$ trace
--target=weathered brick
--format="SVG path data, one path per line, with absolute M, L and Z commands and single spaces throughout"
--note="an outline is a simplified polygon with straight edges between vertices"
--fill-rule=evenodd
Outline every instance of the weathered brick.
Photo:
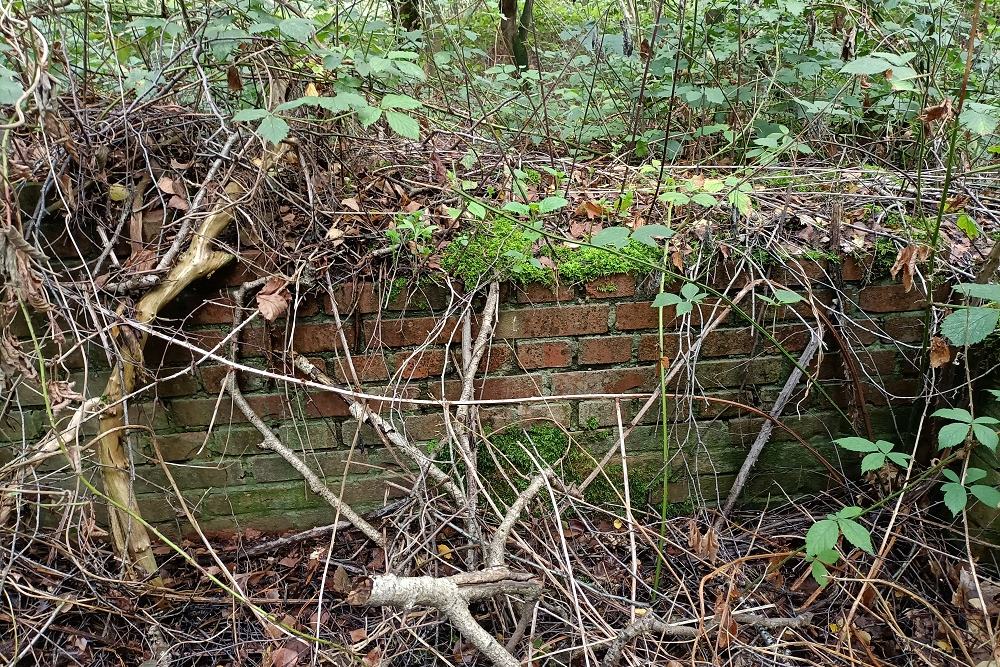
M 188 463 L 167 463 L 168 471 L 179 489 L 184 491 L 228 486 L 232 484 L 239 484 L 242 476 L 242 467 L 240 461 L 231 459 L 224 461 Z M 137 467 L 135 492 L 139 494 L 165 490 L 172 493 L 172 487 L 162 468 L 156 465 Z
M 429 342 L 439 344 L 461 340 L 461 327 L 457 318 L 453 317 L 443 321 L 433 317 L 407 317 L 395 319 L 382 319 L 375 321 L 365 321 L 364 326 L 364 345 L 379 344 L 390 347 L 401 347 L 422 345 Z
M 894 374 L 898 352 L 894 350 L 871 350 L 859 349 L 854 352 L 857 362 L 864 370 L 867 375 L 881 376 Z M 824 355 L 819 375 L 819 379 L 838 379 L 845 377 L 845 372 L 841 353 L 836 352 Z
M 360 355 L 351 355 L 354 371 L 361 382 L 383 381 L 389 377 L 385 358 L 382 354 Z M 346 357 L 338 356 L 327 365 L 333 367 L 336 380 L 341 383 L 348 383 L 354 381 Z
M 499 338 L 542 338 L 558 336 L 569 336 L 605 333 L 608 329 L 608 305 L 573 305 L 501 311 L 495 334 Z
M 346 404 L 342 398 L 331 392 L 315 392 L 302 400 L 301 411 L 296 401 L 289 402 L 283 394 L 247 395 L 246 399 L 258 416 L 265 420 L 292 418 L 300 417 L 303 410 L 306 417 L 327 417 L 346 416 L 350 414 Z M 242 412 L 236 408 L 228 397 L 224 397 L 220 402 L 214 398 L 202 399 L 179 399 L 171 402 L 169 408 L 174 421 L 181 427 L 205 426 L 211 423 L 222 425 L 247 421 Z
M 890 285 L 875 285 L 862 288 L 859 293 L 858 304 L 861 309 L 868 312 L 888 313 L 920 310 L 927 307 L 926 295 L 916 285 L 910 292 L 906 292 L 903 284 L 892 284 Z
M 189 432 L 172 434 L 157 435 L 156 440 L 159 451 L 165 461 L 172 462 L 186 461 L 197 457 L 204 453 L 209 451 L 210 437 L 207 432 Z M 155 458 L 151 448 L 148 456 Z M 149 448 L 148 443 L 145 448 Z
M 293 350 L 303 354 L 333 351 L 342 349 L 341 338 L 334 322 L 322 322 L 305 324 L 299 323 L 294 327 L 292 339 Z M 353 343 L 353 330 L 348 328 L 344 331 L 349 345 Z
M 193 310 L 190 316 L 190 322 L 197 324 L 204 324 L 208 325 L 219 324 L 231 324 L 234 319 L 234 313 L 235 305 L 231 298 L 219 296 L 205 301 Z M 244 316 L 252 312 L 249 308 L 245 308 Z
M 516 346 L 516 359 L 519 367 L 525 370 L 530 370 L 544 368 L 557 368 L 570 366 L 572 362 L 572 350 L 570 345 L 567 341 L 537 342 L 518 342 Z
M 659 325 L 658 309 L 652 307 L 652 302 L 647 301 L 631 303 L 619 303 L 616 308 L 615 325 L 618 331 L 630 331 L 646 329 L 657 329 Z M 722 306 L 716 307 L 719 301 L 714 298 L 705 298 L 700 304 L 696 304 L 688 317 L 691 324 L 697 326 L 722 314 Z M 683 320 L 677 317 L 674 306 L 670 306 L 663 309 L 665 328 L 671 328 L 679 325 Z
M 577 371 L 553 374 L 552 379 L 553 394 L 558 395 L 593 394 L 612 394 L 649 391 L 654 388 L 657 376 L 656 367 L 652 366 L 643 367 L 586 371 Z
M 912 343 L 919 342 L 923 339 L 926 328 L 924 319 L 920 317 L 895 317 L 891 318 L 887 318 L 884 323 L 884 329 L 890 340 L 908 343 Z
M 532 303 L 571 302 L 575 297 L 573 289 L 565 285 L 561 285 L 554 287 L 540 283 L 532 283 L 515 289 L 513 296 L 516 303 Z
M 514 426 L 522 426 L 529 427 L 534 422 L 550 422 L 565 427 L 570 424 L 571 416 L 571 407 L 569 403 L 561 402 L 548 402 L 533 401 L 515 405 L 486 406 L 479 409 L 480 420 L 486 429 L 490 431 L 499 431 Z
M 661 357 L 658 334 L 650 334 L 640 336 L 637 356 L 639 361 L 659 361 Z M 666 333 L 663 338 L 663 347 L 662 356 L 666 356 L 670 361 L 678 356 L 679 350 L 678 346 L 679 342 L 679 337 L 675 334 Z
M 544 394 L 541 375 L 533 374 L 506 376 L 483 379 L 476 379 L 474 397 L 488 400 L 521 398 L 537 396 Z M 457 400 L 461 392 L 461 383 L 458 379 L 444 382 L 444 397 L 448 400 Z M 429 388 L 431 395 L 439 400 L 442 396 L 441 383 L 432 383 Z
M 582 365 L 601 365 L 627 362 L 631 360 L 632 354 L 632 336 L 606 336 L 602 337 L 583 339 L 579 341 L 578 358 L 578 363 Z
M 403 379 L 410 380 L 416 380 L 441 376 L 445 369 L 446 364 L 449 364 L 449 371 L 454 370 L 444 349 L 422 349 L 412 352 L 400 352 L 396 354 L 394 363 L 397 375 Z
M 636 283 L 634 277 L 628 274 L 619 274 L 592 280 L 586 283 L 584 287 L 586 295 L 592 299 L 623 298 L 629 297 L 635 294 Z
M 248 473 L 252 476 L 254 483 L 277 482 L 302 479 L 302 475 L 296 470 L 283 458 L 277 455 L 262 455 L 249 458 L 246 465 Z M 346 451 L 325 450 L 303 454 L 301 458 L 308 467 L 321 478 L 339 478 L 344 474 L 350 452 Z M 356 455 L 351 457 L 353 463 L 364 457 Z

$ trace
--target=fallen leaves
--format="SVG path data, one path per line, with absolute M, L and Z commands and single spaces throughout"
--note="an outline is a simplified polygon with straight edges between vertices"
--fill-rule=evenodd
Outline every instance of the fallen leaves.
M 287 288 L 288 281 L 276 276 L 269 279 L 263 288 L 258 293 L 256 297 L 259 312 L 268 321 L 273 321 L 285 313 L 292 296 Z
M 930 347 L 929 351 L 930 359 L 930 367 L 936 369 L 945 366 L 950 360 L 951 356 L 949 347 L 942 337 L 938 336 L 933 336 L 930 341 Z
M 901 272 L 904 289 L 907 293 L 912 289 L 917 263 L 926 261 L 930 255 L 931 247 L 921 244 L 918 245 L 910 244 L 900 250 L 893 266 L 890 271 L 890 274 L 894 280 Z

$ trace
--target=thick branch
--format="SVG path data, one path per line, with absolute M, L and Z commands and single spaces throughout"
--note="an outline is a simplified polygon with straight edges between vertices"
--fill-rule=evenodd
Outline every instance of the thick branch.
M 486 562 L 487 567 L 499 567 L 504 564 L 506 549 L 506 541 L 514 525 L 526 506 L 553 474 L 550 469 L 536 476 L 525 490 L 521 492 L 509 509 L 488 548 Z
M 384 548 L 386 544 L 384 536 L 330 490 L 322 480 L 293 452 L 282 443 L 273 432 L 253 410 L 244 397 L 236 382 L 235 373 L 231 371 L 226 378 L 225 388 L 232 397 L 235 404 L 249 421 L 259 432 L 263 439 L 259 446 L 277 453 L 302 475 L 311 490 L 319 496 L 374 542 Z

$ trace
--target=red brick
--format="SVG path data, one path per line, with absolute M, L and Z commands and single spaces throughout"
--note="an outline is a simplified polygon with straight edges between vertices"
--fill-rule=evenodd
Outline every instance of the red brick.
M 395 366 L 397 374 L 404 379 L 417 380 L 433 376 L 437 377 L 443 373 L 447 360 L 447 355 L 443 349 L 433 349 L 429 350 L 421 350 L 413 353 L 409 352 L 400 352 L 395 355 Z
M 293 331 L 292 342 L 293 349 L 297 352 L 304 354 L 309 354 L 332 351 L 341 349 L 341 337 L 334 322 L 325 322 L 321 323 L 296 324 Z M 350 345 L 353 337 L 351 328 L 344 332 Z
M 356 374 L 361 382 L 382 381 L 388 379 L 388 371 L 384 356 L 377 354 L 371 355 L 352 355 L 351 359 Z M 348 383 L 354 381 L 345 357 L 339 357 L 331 362 L 334 369 L 334 374 L 337 380 L 342 383 Z
M 499 338 L 535 338 L 605 333 L 608 329 L 608 315 L 609 309 L 607 305 L 575 305 L 513 310 L 501 312 L 495 335 Z
M 899 317 L 886 320 L 883 327 L 890 340 L 909 343 L 922 341 L 925 331 L 925 323 L 923 318 L 919 317 Z
M 226 297 L 207 300 L 193 311 L 189 321 L 198 324 L 230 324 L 233 322 L 234 310 L 234 304 L 231 299 Z
M 543 378 L 539 375 L 529 374 L 481 379 L 475 380 L 475 390 L 473 396 L 478 399 L 512 399 L 539 396 L 544 394 L 542 382 Z M 451 380 L 444 383 L 444 397 L 448 400 L 458 400 L 463 384 L 458 380 Z M 441 383 L 431 383 L 429 388 L 432 396 L 437 399 L 442 398 Z
M 528 370 L 543 368 L 553 368 L 566 367 L 572 365 L 572 350 L 569 343 L 565 341 L 557 341 L 553 342 L 536 342 L 518 343 L 516 347 L 516 360 L 521 369 Z
M 661 355 L 658 344 L 659 334 L 641 335 L 638 350 L 638 361 L 660 361 Z M 679 336 L 676 334 L 664 334 L 663 343 L 663 355 L 672 360 L 679 355 Z
M 739 289 L 746 285 L 750 280 L 750 272 L 745 270 L 741 271 L 739 269 L 740 264 L 733 260 L 727 260 L 723 259 L 714 264 L 710 271 L 709 275 L 708 284 L 714 288 L 721 290 L 730 288 Z
M 342 319 L 354 314 L 369 314 L 379 312 L 380 308 L 380 302 L 379 297 L 375 292 L 373 283 L 368 282 L 361 282 L 357 283 L 348 283 L 337 288 L 334 293 L 336 300 L 337 310 Z M 327 313 L 332 315 L 334 313 L 329 294 L 324 299 L 324 308 Z
M 595 365 L 621 363 L 630 361 L 632 356 L 632 336 L 610 336 L 579 340 L 578 363 L 585 365 Z
M 449 318 L 444 321 L 434 317 L 417 317 L 413 318 L 385 319 L 377 321 L 365 321 L 364 326 L 365 344 L 379 344 L 390 347 L 401 347 L 422 345 L 427 342 L 440 344 L 452 341 L 457 342 L 461 336 L 461 327 L 457 318 Z
M 773 280 L 790 288 L 802 287 L 811 285 L 817 281 L 827 279 L 829 269 L 827 260 L 794 259 L 793 257 L 786 265 L 781 267 L 774 272 Z
M 198 399 L 180 399 L 172 401 L 168 406 L 168 410 L 175 423 L 182 427 L 205 426 L 212 422 L 214 413 L 214 424 L 221 425 L 247 421 L 243 413 L 234 407 L 228 396 L 219 401 L 214 398 Z M 252 409 L 264 420 L 296 418 L 300 416 L 300 411 L 293 397 L 291 404 L 283 394 L 274 394 L 250 395 L 244 396 Z M 306 417 L 333 417 L 348 416 L 350 413 L 344 400 L 332 392 L 315 392 L 305 399 L 303 406 Z
M 620 331 L 628 331 L 658 328 L 658 308 L 653 308 L 650 301 L 631 303 L 621 303 L 616 306 L 616 328 Z M 705 321 L 720 315 L 722 310 L 722 306 L 715 308 L 719 300 L 713 297 L 708 297 L 701 303 L 695 306 L 689 317 L 692 324 L 696 326 L 701 324 Z M 677 318 L 674 306 L 663 308 L 665 328 L 678 326 L 682 320 Z
M 861 348 L 855 352 L 856 362 L 862 369 L 862 378 L 869 376 L 891 375 L 895 371 L 897 352 L 893 350 L 881 350 L 869 351 Z M 840 379 L 844 377 L 845 372 L 840 352 L 825 355 L 820 369 L 819 379 Z
M 575 297 L 573 289 L 564 285 L 559 285 L 554 287 L 540 283 L 533 283 L 519 287 L 515 287 L 513 296 L 516 303 L 540 303 L 563 302 L 572 301 Z
M 655 386 L 657 377 L 656 366 L 644 366 L 635 368 L 569 372 L 553 374 L 552 379 L 553 395 L 599 394 L 640 393 L 652 390 Z
M 635 294 L 635 281 L 634 277 L 628 274 L 619 274 L 593 280 L 585 284 L 585 292 L 588 297 L 596 299 L 615 298 L 629 297 Z
M 843 259 L 841 270 L 841 275 L 844 280 L 850 282 L 859 282 L 864 276 L 866 271 L 861 263 L 853 257 L 848 256 Z
M 906 292 L 902 284 L 893 284 L 891 285 L 878 285 L 866 287 L 860 290 L 858 304 L 863 311 L 884 313 L 920 310 L 927 307 L 927 298 L 916 285 L 910 292 Z

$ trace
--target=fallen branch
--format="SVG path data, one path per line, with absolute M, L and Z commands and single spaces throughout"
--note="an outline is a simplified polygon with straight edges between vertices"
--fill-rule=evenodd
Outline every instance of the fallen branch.
M 763 449 L 770 440 L 775 425 L 774 421 L 781 417 L 785 407 L 790 400 L 804 373 L 802 369 L 809 365 L 822 344 L 822 331 L 814 332 L 800 358 L 798 366 L 794 368 L 774 403 L 770 412 L 771 420 L 765 420 L 739 471 L 726 501 L 720 518 L 728 514 L 738 499 L 746 483 L 753 468 Z
M 611 644 L 602 662 L 602 667 L 615 667 L 619 664 L 625 647 L 632 641 L 640 636 L 656 633 L 674 638 L 687 639 L 695 639 L 703 633 L 697 626 L 691 627 L 698 621 L 689 621 L 681 623 L 668 623 L 653 616 L 647 616 L 628 625 Z M 798 628 L 812 624 L 812 614 L 808 613 L 789 618 L 773 618 L 751 613 L 738 614 L 729 617 L 735 622 L 765 629 Z M 705 625 L 706 632 L 717 627 L 719 622 L 713 620 Z

